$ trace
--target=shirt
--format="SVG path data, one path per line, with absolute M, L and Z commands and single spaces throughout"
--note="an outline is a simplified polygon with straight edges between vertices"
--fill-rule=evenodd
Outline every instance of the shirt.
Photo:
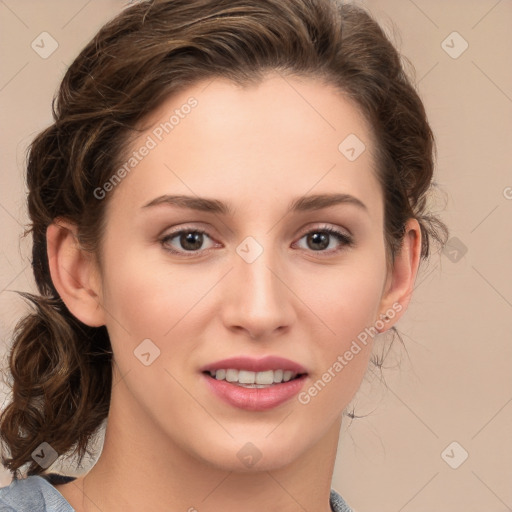
M 0 488 L 0 512 L 75 512 L 71 506 L 54 486 L 62 483 L 66 483 L 74 480 L 75 478 L 54 473 L 50 473 L 46 475 L 32 475 L 26 478 L 12 481 L 10 485 Z M 353 512 L 340 495 L 331 488 L 330 495 L 330 505 L 333 512 Z

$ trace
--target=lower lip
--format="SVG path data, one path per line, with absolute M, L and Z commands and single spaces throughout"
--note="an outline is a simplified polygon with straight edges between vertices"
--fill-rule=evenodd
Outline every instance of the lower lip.
M 298 378 L 283 383 L 275 384 L 265 388 L 248 388 L 236 385 L 223 380 L 218 380 L 203 372 L 203 377 L 210 388 L 219 398 L 233 406 L 250 411 L 263 411 L 271 409 L 287 401 L 297 394 L 303 386 L 307 375 L 303 375 Z

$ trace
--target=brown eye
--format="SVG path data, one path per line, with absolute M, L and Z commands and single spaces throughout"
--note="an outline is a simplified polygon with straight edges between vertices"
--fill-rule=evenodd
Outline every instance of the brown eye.
M 322 250 L 328 247 L 330 235 L 326 234 L 323 232 L 315 232 L 307 234 L 307 241 L 308 247 L 314 250 Z
M 167 235 L 160 240 L 165 249 L 176 254 L 205 252 L 202 251 L 205 240 L 210 237 L 205 231 L 194 229 L 183 229 Z
M 183 233 L 179 235 L 179 242 L 182 248 L 193 251 L 200 249 L 203 242 L 203 233 L 197 232 L 186 232 L 188 233 Z
M 310 231 L 303 236 L 306 240 L 306 248 L 314 252 L 333 253 L 340 251 L 346 246 L 353 246 L 353 239 L 349 235 L 330 227 L 325 227 L 323 228 L 318 228 Z M 331 249 L 326 250 L 330 245 L 334 245 Z

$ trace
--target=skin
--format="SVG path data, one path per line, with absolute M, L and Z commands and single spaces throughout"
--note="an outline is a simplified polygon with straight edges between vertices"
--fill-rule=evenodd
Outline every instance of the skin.
M 261 83 L 242 88 L 222 79 L 201 83 L 168 99 L 148 120 L 150 128 L 132 146 L 138 149 L 155 127 L 193 96 L 199 103 L 103 200 L 108 200 L 106 232 L 101 250 L 101 266 L 77 244 L 75 226 L 60 218 L 47 231 L 51 275 L 57 289 L 70 311 L 87 325 L 107 325 L 115 357 L 113 391 L 104 447 L 99 460 L 86 476 L 56 487 L 77 511 L 236 511 L 242 502 L 248 512 L 264 510 L 328 512 L 329 493 L 343 411 L 362 383 L 375 337 L 306 405 L 294 398 L 266 412 L 245 411 L 222 402 L 205 386 L 199 368 L 207 363 L 237 355 L 280 355 L 302 364 L 309 371 L 305 390 L 318 380 L 349 347 L 356 337 L 397 303 L 402 307 L 381 331 L 392 327 L 407 308 L 418 268 L 421 239 L 417 220 L 408 220 L 403 247 L 392 268 L 387 268 L 383 232 L 383 197 L 374 170 L 372 133 L 357 107 L 335 89 L 314 79 L 269 74 Z M 234 217 L 163 205 L 145 209 L 141 207 L 161 194 L 184 194 L 217 199 L 232 204 Z M 309 212 L 291 213 L 287 205 L 298 196 L 336 192 L 350 194 L 364 202 L 366 209 L 347 203 Z M 190 258 L 178 236 L 163 245 L 160 239 L 182 226 L 206 230 L 202 245 Z M 331 235 L 328 248 L 316 250 L 306 234 L 324 225 L 353 235 L 354 246 L 344 246 Z M 351 162 L 337 148 L 348 134 L 357 134 L 367 149 Z M 160 356 L 146 367 L 134 355 L 134 349 L 147 337 L 160 349 Z M 264 250 L 253 263 L 247 263 L 235 250 L 250 235 Z M 245 467 L 236 455 L 249 441 L 256 446 L 262 458 L 252 467 Z M 170 253 L 165 247 L 181 251 L 185 256 Z

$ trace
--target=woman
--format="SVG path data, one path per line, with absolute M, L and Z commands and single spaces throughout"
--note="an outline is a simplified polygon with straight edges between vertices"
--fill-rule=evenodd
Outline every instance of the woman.
M 17 327 L 10 357 L 14 396 L 1 417 L 0 432 L 8 451 L 2 461 L 13 473 L 14 483 L 0 490 L 0 502 L 14 509 L 59 511 L 198 510 L 350 511 L 348 504 L 330 486 L 342 417 L 379 345 L 377 334 L 393 328 L 408 306 L 421 258 L 428 258 L 430 242 L 446 240 L 445 226 L 427 211 L 426 200 L 433 177 L 433 137 L 421 101 L 402 70 L 399 56 L 374 20 L 364 10 L 330 0 L 196 0 L 139 2 L 105 25 L 71 65 L 62 82 L 54 111 L 55 122 L 37 137 L 30 148 L 27 173 L 33 247 L 33 268 L 40 296 L 24 294 L 36 307 Z M 103 422 L 107 423 L 103 451 L 89 473 L 78 478 L 58 476 L 49 469 L 57 456 L 78 454 L 80 462 Z M 27 478 L 19 478 L 24 464 L 28 464 Z

